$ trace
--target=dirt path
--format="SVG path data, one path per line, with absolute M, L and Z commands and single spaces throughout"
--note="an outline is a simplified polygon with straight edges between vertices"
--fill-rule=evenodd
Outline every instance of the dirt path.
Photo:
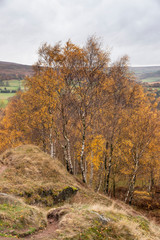
M 56 238 L 56 234 L 55 232 L 58 227 L 58 222 L 56 221 L 52 221 L 52 222 L 48 224 L 48 225 L 45 229 L 41 230 L 34 234 L 26 237 L 21 238 L 13 237 L 1 237 L 0 235 L 0 240 L 50 240 L 54 238 L 55 236 Z
M 0 235 L 0 240 L 21 240 L 19 238 L 13 237 L 1 237 Z
M 41 230 L 35 234 L 34 234 L 31 236 L 29 236 L 22 239 L 31 240 L 51 240 L 54 236 L 55 238 L 56 234 L 55 232 L 58 227 L 58 223 L 56 221 L 52 221 L 54 222 L 49 223 L 47 227 L 45 229 Z
M 57 211 L 55 211 L 55 212 L 51 218 L 48 218 L 48 224 L 46 228 L 41 230 L 40 230 L 32 235 L 31 235 L 24 237 L 15 237 L 17 236 L 8 237 L 0 236 L 0 240 L 50 240 L 54 238 L 56 239 L 56 234 L 55 232 L 57 228 L 58 230 L 59 216 Z M 2 167 L 0 170 L 0 174 L 5 171 L 6 167 Z

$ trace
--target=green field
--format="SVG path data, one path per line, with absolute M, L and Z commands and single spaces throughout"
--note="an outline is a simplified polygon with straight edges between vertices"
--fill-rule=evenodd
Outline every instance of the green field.
M 9 99 L 15 95 L 15 93 L 0 93 L 0 108 L 5 108 L 9 101 Z
M 6 87 L 8 90 L 18 90 L 19 89 L 23 90 L 24 88 L 24 80 L 4 80 L 3 82 L 4 86 L 0 85 L 0 88 L 3 89 Z
M 24 90 L 24 80 L 19 80 L 13 79 L 11 80 L 6 80 L 0 81 L 0 89 L 2 90 L 6 89 L 11 91 L 14 90 L 18 91 L 19 90 Z M 9 101 L 11 97 L 12 97 L 17 93 L 0 93 L 0 108 L 5 108 Z M 141 82 L 146 83 L 160 82 L 160 77 L 150 77 L 142 79 L 141 78 Z M 159 87 L 158 89 L 156 88 L 155 90 L 159 90 Z M 138 70 L 137 71 L 138 73 Z
M 141 81 L 145 83 L 146 82 L 147 83 L 156 82 L 160 82 L 160 77 L 153 77 L 149 78 L 141 79 Z
M 0 83 L 0 89 L 2 90 L 6 89 L 11 91 L 14 90 L 18 91 L 19 90 L 24 90 L 24 80 L 5 80 Z M 9 101 L 11 97 L 12 97 L 17 93 L 0 93 L 0 108 L 5 108 Z

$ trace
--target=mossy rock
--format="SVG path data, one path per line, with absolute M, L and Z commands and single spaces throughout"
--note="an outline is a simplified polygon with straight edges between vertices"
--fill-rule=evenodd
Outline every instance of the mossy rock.
M 39 204 L 45 206 L 49 206 L 51 207 L 58 203 L 64 202 L 66 200 L 72 197 L 77 193 L 78 189 L 74 187 L 70 186 L 68 186 L 63 189 L 58 191 L 54 191 L 52 188 L 47 190 L 42 188 L 32 191 L 24 191 L 26 192 L 22 195 L 21 196 L 25 198 L 26 203 L 31 204 Z

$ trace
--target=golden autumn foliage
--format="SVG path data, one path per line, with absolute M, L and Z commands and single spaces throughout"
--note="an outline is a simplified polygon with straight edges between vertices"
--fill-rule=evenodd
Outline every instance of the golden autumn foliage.
M 93 37 L 88 39 L 85 47 L 80 47 L 69 41 L 63 46 L 59 44 L 52 46 L 44 43 L 39 50 L 39 58 L 34 68 L 34 76 L 26 78 L 25 88 L 25 92 L 19 92 L 8 105 L 1 117 L 0 139 L 1 143 L 0 151 L 2 152 L 7 148 L 27 143 L 32 143 L 41 147 L 45 152 L 49 152 L 52 157 L 58 156 L 71 174 L 82 174 L 82 179 L 84 183 L 89 182 L 95 189 L 104 191 L 108 194 L 110 190 L 111 182 L 115 187 L 117 178 L 126 179 L 127 177 L 128 189 L 125 201 L 131 203 L 133 196 L 136 180 L 139 176 L 145 174 L 150 180 L 150 177 L 158 179 L 160 174 L 155 166 L 159 166 L 159 152 L 158 148 L 159 140 L 159 113 L 156 107 L 156 102 L 154 96 L 148 96 L 145 92 L 142 86 L 135 82 L 134 76 L 130 73 L 128 65 L 128 58 L 125 56 L 118 61 L 112 64 L 109 58 L 109 52 L 104 50 L 96 38 Z

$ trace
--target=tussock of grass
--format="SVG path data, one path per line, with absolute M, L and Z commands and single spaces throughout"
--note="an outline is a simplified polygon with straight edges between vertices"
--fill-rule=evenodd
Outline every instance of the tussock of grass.
M 117 208 L 117 204 L 115 201 L 113 204 L 107 207 L 107 206 L 99 204 L 89 205 L 75 204 L 70 207 L 70 211 L 67 212 L 61 219 L 59 223 L 59 228 L 56 232 L 56 237 L 54 238 L 58 240 L 61 239 L 88 240 L 92 239 L 99 240 L 103 239 L 107 239 L 114 240 L 112 239 L 131 240 L 156 240 L 160 239 L 160 227 L 154 227 L 153 223 L 148 221 L 146 218 L 141 215 L 137 215 L 132 209 L 125 209 L 122 203 L 121 207 Z M 109 223 L 103 224 L 99 217 L 93 213 L 98 213 L 99 215 L 110 219 Z
M 3 196 L 0 196 L 0 230 L 1 234 L 5 235 L 8 234 L 6 235 L 12 234 L 10 235 L 24 236 L 29 234 L 32 232 L 36 231 L 36 230 L 44 228 L 47 224 L 46 218 L 42 211 L 35 207 L 32 207 L 27 205 L 22 201 L 15 198 L 12 196 L 7 195 Z
M 61 163 L 57 159 L 53 159 L 49 157 L 50 156 L 43 152 L 37 147 L 32 145 L 24 145 L 7 151 L 1 155 L 0 160 L 0 168 L 6 166 L 5 170 L 0 175 L 0 191 L 6 193 L 11 193 L 18 196 L 25 198 L 26 202 L 30 204 L 37 204 L 39 203 L 47 206 L 51 206 L 55 203 L 62 201 L 69 197 L 77 191 L 77 184 L 75 180 L 65 169 Z

